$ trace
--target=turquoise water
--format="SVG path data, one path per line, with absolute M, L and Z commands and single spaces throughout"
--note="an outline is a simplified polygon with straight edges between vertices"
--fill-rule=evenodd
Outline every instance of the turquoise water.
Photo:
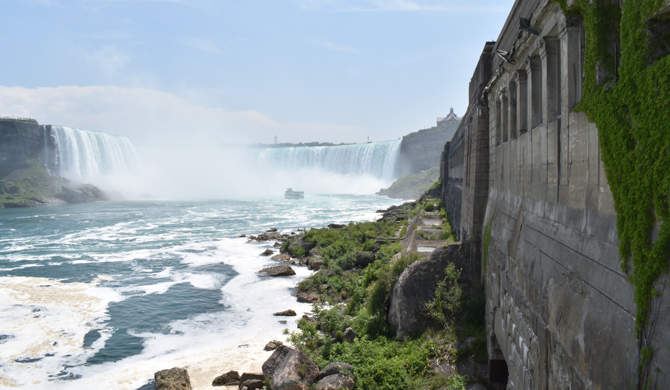
M 275 243 L 250 243 L 239 235 L 257 234 L 274 227 L 284 232 L 336 223 L 371 220 L 379 216 L 373 212 L 397 203 L 383 196 L 308 195 L 303 201 L 287 200 L 278 197 L 248 200 L 176 201 L 132 201 L 0 210 L 0 386 L 19 386 L 25 388 L 87 388 L 103 382 L 110 389 L 136 389 L 144 386 L 157 370 L 176 366 L 187 367 L 196 388 L 207 388 L 215 376 L 231 369 L 242 371 L 255 368 L 270 355 L 261 349 L 268 340 L 284 338 L 283 329 L 295 330 L 295 318 L 272 317 L 274 312 L 291 308 L 301 314 L 310 310 L 310 305 L 297 303 L 294 296 L 296 284 L 311 273 L 303 267 L 294 267 L 298 275 L 280 278 L 259 277 L 258 270 L 277 263 L 259 254 Z

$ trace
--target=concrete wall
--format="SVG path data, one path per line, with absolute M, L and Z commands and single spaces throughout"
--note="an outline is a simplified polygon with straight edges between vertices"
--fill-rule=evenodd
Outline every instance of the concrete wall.
M 473 244 L 471 265 L 480 264 L 487 297 L 486 312 L 491 376 L 495 377 L 502 364 L 508 371 L 507 389 L 627 389 L 635 383 L 638 353 L 635 319 L 634 288 L 620 268 L 614 204 L 600 157 L 598 130 L 582 113 L 573 111 L 582 94 L 583 28 L 581 20 L 563 15 L 557 4 L 548 1 L 517 0 L 493 50 L 483 53 L 475 73 L 479 74 L 488 54 L 491 71 L 485 87 L 478 92 L 471 84 L 469 108 L 457 133 L 443 153 L 443 190 L 460 180 L 461 210 L 457 221 L 462 238 L 469 238 Z M 650 346 L 655 359 L 653 368 L 659 367 L 654 384 L 657 389 L 670 389 L 670 294 L 666 290 L 660 301 L 658 323 Z M 541 35 L 519 34 L 518 17 L 528 18 Z M 492 227 L 487 258 L 483 260 L 481 244 L 485 228 L 490 221 Z M 496 49 L 510 52 L 507 63 L 496 54 Z M 454 195 L 445 193 L 445 202 L 458 203 Z

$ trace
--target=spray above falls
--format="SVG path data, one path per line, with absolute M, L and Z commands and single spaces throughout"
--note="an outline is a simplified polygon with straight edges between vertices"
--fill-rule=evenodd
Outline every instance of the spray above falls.
M 262 150 L 259 155 L 259 160 L 266 165 L 290 171 L 298 171 L 305 168 L 315 168 L 345 175 L 368 175 L 381 180 L 390 181 L 394 179 L 401 140 L 388 141 L 360 144 L 329 146 L 307 147 L 268 148 Z

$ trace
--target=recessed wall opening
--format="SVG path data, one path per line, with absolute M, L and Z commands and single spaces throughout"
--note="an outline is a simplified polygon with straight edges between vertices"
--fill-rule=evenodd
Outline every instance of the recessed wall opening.
M 532 117 L 531 128 L 539 127 L 542 123 L 542 71 L 541 60 L 539 56 L 534 56 L 530 58 L 531 76 L 531 107 L 530 111 Z
M 502 126 L 503 142 L 507 142 L 509 138 L 509 117 L 508 96 L 505 94 L 503 94 L 502 99 Z
M 510 139 L 514 139 L 518 136 L 517 125 L 517 84 L 510 84 L 509 89 L 510 89 L 509 96 L 509 114 L 510 118 L 509 123 L 510 135 Z
M 520 72 L 518 77 L 517 92 L 517 126 L 519 130 L 519 135 L 526 133 L 528 129 L 528 114 L 527 116 L 528 101 L 527 97 L 528 95 L 527 80 L 527 76 L 524 72 Z
M 500 99 L 496 99 L 496 144 L 499 145 L 501 144 L 502 136 L 502 112 L 501 103 Z
M 509 376 L 509 373 L 506 361 L 503 359 L 490 359 L 489 362 L 489 380 L 491 383 L 502 384 L 507 384 Z

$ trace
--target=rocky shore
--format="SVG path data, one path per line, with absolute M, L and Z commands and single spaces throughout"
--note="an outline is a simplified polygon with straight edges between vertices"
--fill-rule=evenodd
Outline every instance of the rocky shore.
M 345 225 L 331 225 L 327 228 L 285 233 L 273 229 L 257 235 L 243 236 L 251 243 L 274 241 L 273 247 L 258 255 L 269 257 L 280 264 L 259 270 L 260 275 L 281 278 L 295 273 L 292 267 L 306 267 L 316 272 L 297 286 L 296 301 L 314 303 L 313 310 L 298 319 L 299 332 L 287 333 L 289 346 L 284 341 L 272 340 L 265 345 L 264 351 L 274 351 L 259 369 L 240 373 L 236 367 L 222 367 L 221 373 L 212 378 L 211 387 L 225 386 L 242 390 L 259 389 L 287 390 L 298 389 L 365 389 L 373 387 L 394 388 L 467 390 L 498 389 L 495 384 L 488 384 L 486 364 L 486 343 L 483 331 L 483 302 L 480 291 L 470 288 L 465 246 L 461 243 L 450 244 L 426 254 L 402 252 L 399 240 L 408 234 L 402 234 L 434 202 L 424 196 L 418 201 L 377 211 L 382 215 L 379 221 Z M 192 389 L 187 369 L 176 367 L 155 373 L 155 389 Z M 294 310 L 284 307 L 273 314 L 280 317 L 298 317 Z

